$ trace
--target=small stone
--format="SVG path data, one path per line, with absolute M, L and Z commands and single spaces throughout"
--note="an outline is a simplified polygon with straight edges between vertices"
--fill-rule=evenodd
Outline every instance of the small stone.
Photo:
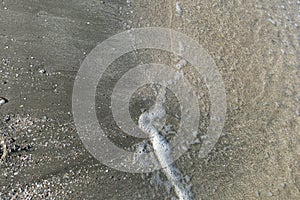
M 176 11 L 178 15 L 181 15 L 182 14 L 182 10 L 180 6 L 180 3 L 178 2 L 176 2 Z
M 258 198 L 260 196 L 260 192 L 258 191 L 256 191 L 255 194 Z
M 285 183 L 281 183 L 280 185 L 283 189 L 284 187 L 285 189 L 286 185 Z
M 46 73 L 46 70 L 45 69 L 41 69 L 40 68 L 39 73 L 44 74 Z
M 4 119 L 5 122 L 9 122 L 11 118 L 10 119 L 10 115 L 6 115 Z
M 268 21 L 272 23 L 274 25 L 276 25 L 276 23 L 273 19 L 269 18 Z
M 272 192 L 268 192 L 268 196 L 273 196 L 273 193 Z
M 6 98 L 2 97 L 0 97 L 0 105 L 6 104 L 8 101 Z

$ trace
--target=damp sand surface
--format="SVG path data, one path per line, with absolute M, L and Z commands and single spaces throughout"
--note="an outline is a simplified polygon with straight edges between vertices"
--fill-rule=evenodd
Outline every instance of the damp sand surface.
M 72 117 L 72 92 L 74 80 L 81 63 L 90 51 L 98 44 L 114 34 L 133 28 L 155 26 L 170 28 L 184 33 L 196 40 L 207 50 L 214 60 L 223 78 L 227 97 L 227 116 L 222 135 L 217 144 L 207 158 L 198 158 L 201 143 L 192 145 L 187 153 L 174 163 L 191 185 L 195 199 L 297 199 L 300 195 L 300 143 L 300 93 L 299 30 L 300 22 L 299 15 L 300 1 L 240 1 L 194 1 L 190 0 L 182 1 L 167 0 L 159 1 L 102 1 L 84 0 L 61 1 L 5 0 L 0 3 L 0 97 L 4 97 L 9 102 L 0 105 L 0 195 L 1 199 L 124 199 L 171 199 L 177 196 L 161 171 L 145 174 L 136 174 L 121 172 L 110 168 L 93 158 L 85 149 L 78 136 Z M 120 134 L 113 121 L 109 107 L 109 96 L 116 81 L 125 71 L 137 64 L 151 62 L 160 62 L 175 66 L 183 63 L 169 53 L 150 50 L 144 50 L 131 53 L 115 61 L 99 84 L 106 86 L 98 88 L 96 100 L 99 121 L 107 128 L 110 139 L 120 146 L 127 148 L 136 141 Z M 208 91 L 200 74 L 189 74 L 189 63 L 184 63 L 183 67 L 194 88 L 198 90 L 201 119 L 199 129 L 199 141 L 204 137 L 209 120 L 209 98 Z M 142 88 L 133 96 L 130 108 L 133 118 L 137 121 L 143 109 L 149 109 L 155 101 L 152 89 Z M 180 108 L 175 96 L 167 92 L 168 101 L 166 107 L 169 123 L 177 125 L 179 120 L 174 116 Z

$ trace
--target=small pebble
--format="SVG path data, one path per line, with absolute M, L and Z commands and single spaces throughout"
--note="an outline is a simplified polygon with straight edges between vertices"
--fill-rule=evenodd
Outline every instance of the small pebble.
M 39 73 L 44 74 L 46 73 L 46 70 L 45 69 L 41 69 L 40 68 Z
M 258 198 L 260 196 L 260 192 L 258 191 L 255 192 L 255 193 Z
M 2 97 L 0 97 L 0 105 L 6 104 L 8 101 L 6 98 Z
M 272 23 L 274 25 L 276 25 L 276 23 L 273 19 L 269 18 L 268 21 Z
M 273 196 L 273 193 L 272 192 L 268 192 L 268 196 Z
M 9 122 L 11 118 L 10 119 L 10 115 L 6 115 L 4 119 L 5 122 Z
M 283 188 L 285 188 L 286 184 L 285 183 L 281 183 L 280 186 Z
M 181 15 L 182 14 L 182 10 L 180 6 L 180 3 L 178 2 L 176 2 L 176 11 L 178 15 Z

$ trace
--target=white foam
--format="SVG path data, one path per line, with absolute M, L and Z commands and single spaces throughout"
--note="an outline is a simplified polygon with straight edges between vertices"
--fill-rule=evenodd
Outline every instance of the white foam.
M 145 133 L 149 134 L 150 140 L 152 144 L 157 159 L 163 168 L 163 172 L 171 183 L 177 195 L 180 200 L 188 200 L 192 199 L 192 193 L 190 188 L 184 184 L 184 177 L 182 173 L 173 165 L 169 164 L 172 160 L 171 153 L 171 147 L 165 137 L 161 135 L 157 129 L 154 124 L 156 120 L 160 120 L 164 118 L 166 114 L 163 104 L 166 99 L 165 95 L 167 90 L 164 88 L 158 96 L 155 104 L 149 111 L 142 114 L 139 119 L 139 126 Z

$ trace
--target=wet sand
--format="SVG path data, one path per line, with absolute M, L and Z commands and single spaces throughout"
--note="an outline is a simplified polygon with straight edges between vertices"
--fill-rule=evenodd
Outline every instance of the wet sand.
M 77 134 L 72 115 L 72 89 L 76 73 L 87 54 L 98 44 L 114 34 L 137 27 L 157 26 L 175 29 L 188 35 L 197 41 L 207 50 L 214 60 L 224 80 L 227 98 L 227 117 L 222 136 L 216 146 L 207 158 L 202 159 L 198 157 L 201 144 L 195 145 L 175 163 L 178 168 L 191 177 L 192 190 L 196 199 L 298 199 L 300 187 L 300 137 L 300 110 L 299 25 L 299 11 L 300 3 L 295 1 L 185 1 L 179 3 L 180 11 L 176 7 L 176 1 L 161 1 L 157 2 L 139 1 L 43 1 L 12 0 L 3 2 L 0 6 L 0 95 L 10 101 L 0 107 L 0 138 L 4 145 L 0 145 L 0 155 L 4 157 L 0 167 L 0 199 L 46 198 L 51 199 L 170 199 L 176 195 L 157 180 L 158 172 L 143 174 L 134 174 L 117 171 L 102 164 L 91 156 L 85 149 Z M 99 82 L 112 89 L 112 84 L 122 71 L 137 63 L 155 61 L 173 64 L 172 55 L 165 52 L 139 51 L 128 55 L 114 63 L 106 75 L 114 80 Z M 108 107 L 110 90 L 99 88 L 96 101 L 101 108 L 97 116 L 109 130 L 113 141 L 125 146 L 131 144 L 129 139 L 123 136 L 118 136 L 111 121 L 112 117 Z M 209 95 L 202 81 L 194 86 L 204 92 L 200 102 L 201 118 L 200 132 L 204 135 L 207 126 L 209 107 Z M 132 112 L 137 117 L 140 113 L 140 107 L 133 103 Z

